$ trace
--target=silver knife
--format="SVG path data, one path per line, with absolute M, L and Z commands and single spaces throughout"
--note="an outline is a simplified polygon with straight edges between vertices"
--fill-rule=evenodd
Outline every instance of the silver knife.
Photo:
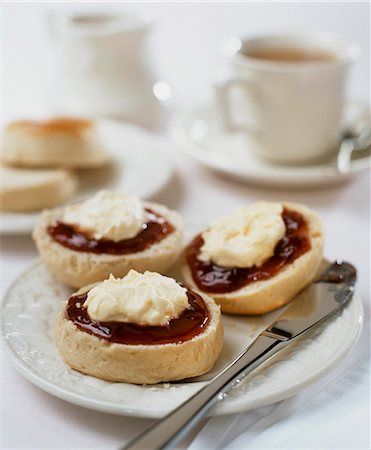
M 199 391 L 139 436 L 124 446 L 122 450 L 166 449 L 173 448 L 176 444 L 206 413 L 209 409 L 226 396 L 227 392 L 239 383 L 252 371 L 264 362 L 271 358 L 288 345 L 302 336 L 318 324 L 322 322 L 349 302 L 353 295 L 356 278 L 356 270 L 351 264 L 339 260 L 328 266 L 320 275 L 317 280 L 301 292 L 290 304 L 282 315 L 256 338 L 253 343 L 225 368 L 213 378 Z

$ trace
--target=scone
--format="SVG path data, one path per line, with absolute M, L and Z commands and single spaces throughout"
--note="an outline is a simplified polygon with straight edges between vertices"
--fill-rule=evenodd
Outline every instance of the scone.
M 182 379 L 197 376 L 206 372 L 213 366 L 221 351 L 223 343 L 223 330 L 220 318 L 220 309 L 209 296 L 199 294 L 178 284 L 174 279 L 152 272 L 142 274 L 131 270 L 123 279 L 110 278 L 98 284 L 79 289 L 63 306 L 57 319 L 56 330 L 56 343 L 66 363 L 72 368 L 87 374 L 107 380 L 141 384 L 150 384 Z
M 281 203 L 258 202 L 248 208 L 240 208 L 214 222 L 211 226 L 193 239 L 186 248 L 184 256 L 183 271 L 184 279 L 190 286 L 210 295 L 220 304 L 223 312 L 237 314 L 262 314 L 280 307 L 290 301 L 302 289 L 314 279 L 322 259 L 323 245 L 323 234 L 320 219 L 313 211 L 303 205 L 285 202 Z
M 135 196 L 108 191 L 100 191 L 95 196 L 80 203 L 73 204 L 66 207 L 47 210 L 42 213 L 34 231 L 33 236 L 42 259 L 55 277 L 68 285 L 77 288 L 103 280 L 111 274 L 122 278 L 131 268 L 141 272 L 148 270 L 164 273 L 172 266 L 180 253 L 182 241 L 182 220 L 178 213 L 156 203 L 142 202 Z
M 39 170 L 31 170 L 7 167 L 0 165 L 0 210 L 5 211 L 12 212 L 33 211 L 56 206 L 69 200 L 75 192 L 78 184 L 76 175 L 70 171 L 61 169 Z
M 4 164 L 20 167 L 54 167 L 83 168 L 98 167 L 107 163 L 109 158 L 101 142 L 96 126 L 94 121 L 72 118 L 55 118 L 45 121 L 23 121 L 13 122 L 5 128 L 3 136 L 2 157 Z

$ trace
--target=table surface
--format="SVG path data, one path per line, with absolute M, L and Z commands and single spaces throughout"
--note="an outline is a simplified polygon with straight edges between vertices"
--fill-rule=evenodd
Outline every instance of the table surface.
M 334 449 L 370 448 L 370 385 L 369 381 L 370 251 L 370 177 L 368 172 L 359 173 L 348 183 L 324 189 L 303 190 L 272 189 L 237 183 L 199 167 L 174 147 L 176 174 L 168 188 L 157 196 L 156 200 L 180 211 L 186 219 L 206 222 L 234 208 L 258 200 L 286 200 L 304 203 L 318 212 L 322 217 L 326 235 L 325 256 L 330 259 L 341 257 L 354 263 L 359 271 L 358 289 L 364 304 L 365 327 L 357 345 L 333 372 L 292 399 L 252 411 L 204 420 L 179 447 L 192 449 L 323 448 Z M 305 3 L 185 4 L 106 4 L 104 7 L 152 14 L 158 23 L 153 39 L 154 64 L 158 73 L 172 85 L 177 107 L 183 108 L 208 100 L 211 95 L 211 81 L 220 63 L 220 44 L 229 36 L 276 29 L 315 28 L 332 30 L 361 45 L 365 53 L 354 68 L 349 89 L 349 97 L 369 102 L 369 5 L 365 3 Z M 66 403 L 40 390 L 18 374 L 5 354 L 1 354 L 1 440 L 2 448 L 73 449 L 114 449 L 126 442 L 150 424 L 151 420 L 121 417 L 95 412 Z M 49 75 L 45 69 L 50 49 L 47 45 L 45 21 L 47 4 L 11 4 L 3 6 L 3 49 L 4 75 L 3 119 L 47 112 L 45 81 Z M 38 256 L 30 236 L 8 236 L 1 239 L 1 284 L 2 296 L 13 281 Z M 58 5 L 62 8 L 70 8 L 74 5 Z

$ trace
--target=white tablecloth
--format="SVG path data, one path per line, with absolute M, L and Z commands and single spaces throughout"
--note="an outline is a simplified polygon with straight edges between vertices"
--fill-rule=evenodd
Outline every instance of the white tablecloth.
M 349 183 L 325 189 L 309 190 L 293 190 L 260 188 L 236 183 L 197 166 L 174 148 L 176 175 L 169 188 L 155 199 L 181 211 L 186 219 L 206 222 L 238 206 L 262 199 L 295 201 L 304 203 L 318 211 L 323 220 L 326 236 L 325 255 L 330 259 L 341 257 L 354 263 L 359 271 L 358 289 L 365 308 L 365 327 L 357 345 L 333 372 L 295 397 L 257 410 L 205 420 L 179 447 L 191 449 L 307 449 L 341 449 L 370 448 L 370 361 L 369 356 L 370 276 L 370 206 L 369 197 L 370 179 L 368 173 L 359 174 Z M 299 26 L 297 27 L 332 29 L 361 44 L 368 51 L 369 5 L 361 4 L 256 4 L 155 5 L 126 5 L 129 9 L 150 11 L 161 20 L 154 44 L 160 50 L 157 64 L 172 83 L 180 105 L 189 105 L 207 97 L 207 89 L 218 60 L 215 39 L 220 43 L 227 36 L 244 32 Z M 10 363 L 7 355 L 1 354 L 1 428 L 0 433 L 2 448 L 67 449 L 116 449 L 150 424 L 151 420 L 121 417 L 95 412 L 72 405 L 45 393 L 20 376 Z M 41 31 L 44 18 L 45 5 L 8 5 L 4 9 L 4 57 L 7 64 L 4 73 L 4 115 L 10 117 L 43 111 L 43 74 L 36 64 L 42 60 L 45 31 Z M 1 288 L 3 294 L 11 283 L 37 256 L 31 237 L 7 236 L 1 240 Z M 369 100 L 369 60 L 365 57 L 355 69 L 350 91 L 352 96 Z M 188 64 L 199 68 L 199 72 L 185 69 Z M 173 43 L 175 29 L 178 39 Z

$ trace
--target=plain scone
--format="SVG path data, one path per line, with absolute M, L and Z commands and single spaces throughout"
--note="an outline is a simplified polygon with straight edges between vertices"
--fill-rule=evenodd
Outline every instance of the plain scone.
M 201 295 L 209 311 L 211 320 L 204 331 L 190 340 L 179 343 L 148 345 L 132 345 L 113 343 L 80 330 L 72 321 L 66 318 L 64 305 L 57 319 L 56 328 L 56 343 L 66 363 L 72 368 L 84 373 L 107 380 L 139 384 L 151 384 L 184 379 L 200 375 L 211 369 L 220 354 L 223 344 L 223 329 L 220 317 L 220 308 L 208 295 Z M 86 292 L 89 286 L 79 290 L 78 294 Z
M 144 207 L 148 207 L 168 220 L 174 227 L 174 231 L 162 240 L 152 245 L 144 251 L 123 255 L 98 254 L 76 251 L 63 246 L 52 239 L 47 231 L 47 227 L 55 222 L 62 215 L 63 209 L 59 208 L 44 211 L 41 215 L 33 233 L 33 237 L 42 259 L 54 276 L 66 284 L 75 288 L 79 288 L 108 278 L 111 273 L 116 277 L 123 277 L 132 269 L 142 272 L 147 270 L 161 273 L 165 273 L 173 264 L 181 251 L 183 232 L 183 228 L 181 216 L 176 211 L 170 210 L 166 206 L 150 202 L 143 202 Z
M 101 142 L 94 121 L 72 118 L 56 118 L 45 121 L 23 121 L 13 122 L 5 128 L 3 140 L 2 157 L 4 164 L 20 167 L 56 167 L 79 168 L 90 168 L 97 167 L 107 164 L 109 158 Z
M 242 288 L 229 293 L 215 294 L 210 294 L 221 307 L 223 313 L 256 315 L 265 313 L 278 308 L 284 305 L 294 298 L 296 294 L 312 281 L 315 277 L 322 260 L 323 250 L 323 232 L 321 222 L 318 216 L 310 209 L 302 205 L 294 203 L 283 202 L 284 207 L 302 214 L 308 224 L 311 244 L 311 249 L 298 258 L 291 264 L 284 267 L 278 274 L 267 280 L 252 283 Z M 186 283 L 199 292 L 201 291 L 194 282 L 189 267 L 185 261 L 182 267 L 183 276 Z
M 33 211 L 39 210 L 56 206 L 69 200 L 76 191 L 78 183 L 76 175 L 70 171 L 61 169 L 39 170 L 32 170 L 22 169 L 0 166 L 0 210 L 10 212 Z

